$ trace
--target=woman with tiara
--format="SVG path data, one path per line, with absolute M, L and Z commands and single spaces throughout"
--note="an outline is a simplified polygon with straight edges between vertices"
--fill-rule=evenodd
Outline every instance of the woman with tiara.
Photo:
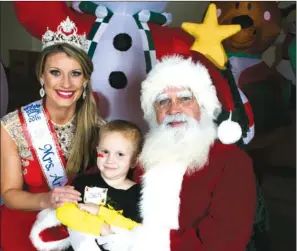
M 75 24 L 68 18 L 58 26 L 57 31 L 47 30 L 42 39 L 43 46 L 40 58 L 36 68 L 36 72 L 41 85 L 40 93 L 41 99 L 6 115 L 1 120 L 1 196 L 5 204 L 1 208 L 1 251 L 36 251 L 29 238 L 31 228 L 39 211 L 46 208 L 55 208 L 66 202 L 77 202 L 81 200 L 81 194 L 70 185 L 70 180 L 77 174 L 86 170 L 87 166 L 91 165 L 92 159 L 96 160 L 96 144 L 98 129 L 104 122 L 98 115 L 97 107 L 92 94 L 90 79 L 93 69 L 93 63 L 86 53 L 87 47 L 87 40 L 85 36 L 78 34 Z

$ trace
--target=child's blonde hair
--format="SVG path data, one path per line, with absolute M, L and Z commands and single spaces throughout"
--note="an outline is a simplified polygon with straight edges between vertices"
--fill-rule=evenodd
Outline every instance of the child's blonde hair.
M 134 147 L 133 159 L 135 160 L 140 153 L 142 148 L 143 142 L 143 135 L 139 127 L 135 124 L 131 122 L 124 120 L 113 120 L 100 127 L 99 136 L 99 141 L 102 136 L 107 133 L 116 132 L 120 133 L 125 137 L 130 140 Z

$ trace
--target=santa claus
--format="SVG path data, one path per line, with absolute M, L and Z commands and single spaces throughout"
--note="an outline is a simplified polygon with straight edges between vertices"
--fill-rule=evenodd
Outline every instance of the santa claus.
M 102 237 L 100 241 L 110 250 L 122 250 L 125 245 L 127 250 L 140 251 L 198 251 L 202 250 L 229 251 L 244 251 L 251 235 L 256 205 L 256 188 L 251 159 L 244 152 L 234 145 L 220 143 L 227 138 L 231 140 L 236 132 L 237 125 L 230 121 L 225 121 L 217 125 L 214 121 L 222 110 L 232 111 L 232 100 L 228 84 L 214 65 L 200 53 L 193 52 L 190 58 L 175 55 L 165 58 L 156 65 L 142 84 L 141 103 L 146 119 L 150 126 L 150 131 L 147 136 L 140 159 L 144 170 L 143 179 L 143 193 L 141 202 L 143 225 L 134 231 Z M 224 131 L 225 126 L 234 126 L 234 130 Z M 217 134 L 221 129 L 224 134 Z

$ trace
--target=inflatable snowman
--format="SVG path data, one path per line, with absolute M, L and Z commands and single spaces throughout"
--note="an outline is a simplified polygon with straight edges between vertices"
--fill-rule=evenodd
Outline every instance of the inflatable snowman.
M 81 2 L 72 2 L 71 8 L 64 2 L 13 2 L 20 22 L 32 35 L 40 39 L 45 32 L 47 27 L 52 30 L 56 28 L 62 20 L 66 20 L 67 15 L 75 23 L 80 33 L 86 32 L 88 40 L 88 53 L 94 64 L 94 71 L 92 75 L 92 83 L 93 89 L 99 100 L 100 113 L 106 120 L 121 119 L 129 120 L 137 124 L 146 132 L 147 126 L 143 119 L 140 103 L 140 84 L 160 56 L 166 55 L 166 51 L 186 54 L 193 41 L 192 37 L 179 28 L 171 28 L 167 27 L 171 20 L 171 15 L 163 12 L 167 4 L 166 2 L 95 2 L 83 1 Z

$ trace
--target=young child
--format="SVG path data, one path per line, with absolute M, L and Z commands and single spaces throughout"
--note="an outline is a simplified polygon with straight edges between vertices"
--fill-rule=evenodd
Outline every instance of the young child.
M 137 126 L 127 121 L 119 120 L 115 120 L 106 124 L 100 128 L 99 139 L 99 144 L 97 148 L 97 165 L 100 173 L 85 174 L 78 177 L 72 183 L 76 190 L 80 192 L 84 203 L 75 204 L 73 203 L 66 203 L 56 209 L 56 216 L 64 225 L 73 230 L 85 233 L 97 235 L 106 235 L 111 234 L 110 225 L 131 230 L 141 222 L 138 204 L 140 197 L 140 185 L 127 178 L 129 171 L 135 167 L 139 153 L 140 153 L 143 139 L 143 135 Z

